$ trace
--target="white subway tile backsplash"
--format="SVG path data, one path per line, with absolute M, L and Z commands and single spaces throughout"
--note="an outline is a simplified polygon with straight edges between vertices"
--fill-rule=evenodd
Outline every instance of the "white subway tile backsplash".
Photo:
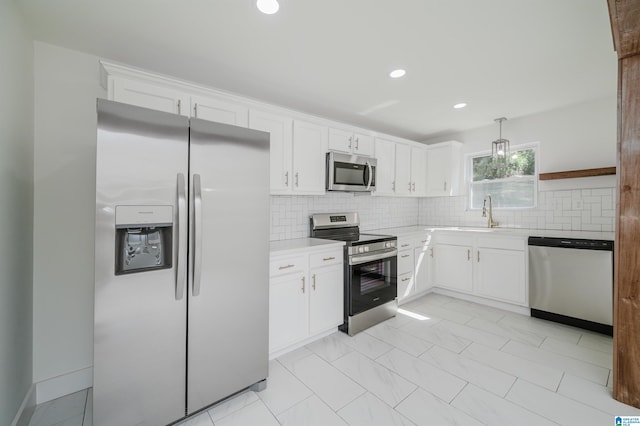
M 355 211 L 360 214 L 361 227 L 363 231 L 386 228 L 418 225 L 451 226 L 486 226 L 487 219 L 481 216 L 481 210 L 468 210 L 468 196 L 427 198 L 379 197 L 366 194 L 348 193 L 332 193 L 319 196 L 271 196 L 271 241 L 306 237 L 310 235 L 309 218 L 311 214 L 322 212 L 348 212 Z M 616 191 L 612 188 L 595 188 L 595 189 L 539 191 L 536 208 L 519 210 L 494 210 L 494 217 L 503 227 L 539 229 L 601 231 L 613 231 L 615 223 L 615 199 Z
M 593 189 L 546 191 L 539 191 L 536 208 L 521 210 L 494 210 L 494 218 L 499 222 L 500 226 L 533 229 L 614 231 L 615 205 L 615 188 L 598 188 Z M 425 198 L 420 200 L 419 223 L 427 225 L 466 226 L 486 226 L 486 219 L 481 217 L 481 210 L 467 210 L 468 196 L 453 197 Z

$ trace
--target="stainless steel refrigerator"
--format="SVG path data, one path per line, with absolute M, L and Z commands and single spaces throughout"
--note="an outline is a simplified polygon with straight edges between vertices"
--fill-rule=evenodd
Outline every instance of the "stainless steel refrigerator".
M 98 120 L 97 139 L 93 422 L 94 426 L 117 425 L 165 425 L 190 415 L 249 387 L 258 390 L 265 388 L 268 370 L 269 153 L 268 133 L 160 112 L 100 99 L 97 104 Z

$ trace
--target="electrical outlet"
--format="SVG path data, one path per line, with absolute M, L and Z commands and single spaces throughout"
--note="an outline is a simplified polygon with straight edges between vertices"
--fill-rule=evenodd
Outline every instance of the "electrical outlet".
M 572 210 L 582 210 L 583 206 L 583 204 L 582 200 L 573 200 L 572 203 Z

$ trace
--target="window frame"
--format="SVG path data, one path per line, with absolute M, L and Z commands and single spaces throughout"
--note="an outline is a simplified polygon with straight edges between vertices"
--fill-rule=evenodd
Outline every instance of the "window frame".
M 509 178 L 494 179 L 492 182 L 502 182 L 511 181 L 517 179 L 533 179 L 533 205 L 524 207 L 505 207 L 493 206 L 493 210 L 512 211 L 520 211 L 538 208 L 538 189 L 539 191 L 538 181 L 540 152 L 540 146 L 539 142 L 531 142 L 510 147 L 510 151 L 513 152 L 530 149 L 534 149 L 534 173 L 532 177 Z M 492 156 L 491 149 L 481 151 L 465 154 L 465 180 L 467 192 L 467 211 L 478 211 L 482 209 L 481 207 L 474 208 L 472 205 L 472 188 L 474 183 L 473 178 L 473 158 Z

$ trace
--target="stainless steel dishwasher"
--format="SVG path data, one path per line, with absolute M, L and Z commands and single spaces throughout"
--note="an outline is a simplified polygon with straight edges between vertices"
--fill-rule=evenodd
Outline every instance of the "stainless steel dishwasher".
M 613 241 L 607 240 L 573 239 L 531 236 L 528 241 L 529 249 L 529 280 L 531 316 L 567 324 L 611 335 L 613 328 Z

